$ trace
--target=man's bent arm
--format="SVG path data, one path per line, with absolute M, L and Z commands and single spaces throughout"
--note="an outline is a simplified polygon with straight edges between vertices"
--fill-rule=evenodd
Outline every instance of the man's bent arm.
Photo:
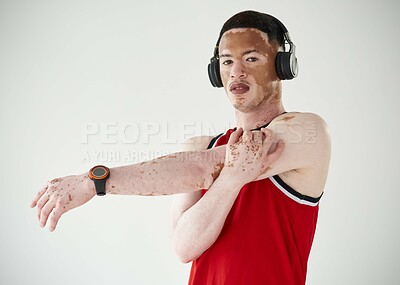
M 231 209 L 237 197 L 240 190 L 243 185 L 234 181 L 222 171 L 221 174 L 200 200 L 180 215 L 171 226 L 171 239 L 175 250 L 181 261 L 185 263 L 189 262 L 197 258 L 213 244 L 218 237 L 221 231 L 227 216 Z
M 243 185 L 255 179 L 268 168 L 272 163 L 278 159 L 283 149 L 283 144 L 279 143 L 273 152 L 267 153 L 273 143 L 273 133 L 266 130 L 263 131 L 267 138 L 262 139 L 262 132 L 244 132 L 243 137 L 239 140 L 242 130 L 240 129 L 232 133 L 227 144 L 226 151 L 225 165 L 219 176 L 205 194 L 201 197 L 201 193 L 191 193 L 185 194 L 180 201 L 176 201 L 172 212 L 171 227 L 171 237 L 174 248 L 181 261 L 186 263 L 197 258 L 215 242 L 221 231 L 227 216 L 231 209 Z

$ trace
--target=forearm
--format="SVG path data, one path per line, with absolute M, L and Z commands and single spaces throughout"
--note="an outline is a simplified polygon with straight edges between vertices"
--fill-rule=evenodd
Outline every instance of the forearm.
M 202 189 L 208 189 L 219 174 L 222 168 L 225 157 L 225 147 L 219 147 L 208 150 L 192 152 L 181 152 L 168 155 L 137 164 L 113 168 L 110 169 L 110 177 L 106 183 L 106 191 L 110 194 L 139 195 L 167 195 L 194 191 Z
M 226 218 L 232 207 L 242 186 L 238 183 L 233 182 L 229 177 L 222 174 L 219 176 L 201 199 L 197 203 L 181 214 L 171 232 L 171 236 L 174 247 L 182 262 L 189 262 L 197 258 L 215 242 L 221 231 L 225 222 Z

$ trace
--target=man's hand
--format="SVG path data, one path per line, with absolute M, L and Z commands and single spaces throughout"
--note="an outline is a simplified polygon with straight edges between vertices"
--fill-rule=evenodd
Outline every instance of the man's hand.
M 44 227 L 49 220 L 49 230 L 54 231 L 61 215 L 72 209 L 82 205 L 95 196 L 95 191 L 93 182 L 90 179 L 86 173 L 81 175 L 73 175 L 60 178 L 56 178 L 46 183 L 46 184 L 37 194 L 31 203 L 31 207 L 37 207 L 37 214 L 41 227 Z
M 260 131 L 243 131 L 241 127 L 231 134 L 226 147 L 226 155 L 224 167 L 222 173 L 227 174 L 242 185 L 243 185 L 252 181 L 270 169 L 270 165 L 278 159 L 282 153 L 284 144 L 283 141 L 278 141 L 275 145 L 274 143 L 275 137 L 272 131 L 264 128 Z

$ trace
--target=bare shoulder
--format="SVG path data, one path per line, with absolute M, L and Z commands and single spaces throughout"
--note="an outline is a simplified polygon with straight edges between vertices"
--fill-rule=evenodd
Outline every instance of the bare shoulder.
M 275 134 L 279 137 L 283 137 L 286 143 L 294 144 L 297 147 L 309 149 L 312 148 L 321 148 L 326 149 L 327 152 L 330 152 L 330 136 L 328 127 L 325 121 L 318 115 L 314 113 L 310 113 L 290 112 L 291 113 L 286 113 L 277 117 L 273 120 L 268 128 L 274 131 Z
M 268 127 L 274 132 L 277 139 L 282 139 L 285 143 L 285 148 L 281 157 L 276 164 L 276 173 L 291 186 L 303 194 L 315 197 L 319 196 L 323 191 L 326 181 L 329 167 L 331 151 L 331 143 L 330 136 L 327 124 L 319 115 L 312 113 L 289 112 L 275 118 Z
M 314 113 L 298 112 L 288 112 L 277 117 L 272 121 L 270 125 L 279 127 L 280 126 L 288 126 L 295 127 L 299 129 L 310 130 L 314 130 L 318 129 L 318 130 L 322 136 L 329 136 L 328 126 L 327 125 L 323 118 L 318 115 Z

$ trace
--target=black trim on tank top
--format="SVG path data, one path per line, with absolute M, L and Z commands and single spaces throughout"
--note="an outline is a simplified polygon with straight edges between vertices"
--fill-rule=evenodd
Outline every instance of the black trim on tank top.
M 302 200 L 304 200 L 313 203 L 318 203 L 321 198 L 323 194 L 322 194 L 318 197 L 317 198 L 301 194 L 285 183 L 279 176 L 280 175 L 274 175 L 273 177 L 280 186 L 281 186 L 287 191 L 291 194 Z
M 251 131 L 255 131 L 256 130 L 260 131 L 262 127 L 263 128 L 264 128 L 268 126 L 272 121 L 271 119 L 271 121 L 264 125 L 254 129 L 251 129 Z M 284 112 L 279 115 L 277 117 L 287 113 L 288 112 Z
M 216 136 L 213 138 L 212 139 L 209 144 L 207 148 L 208 149 L 212 148 L 217 139 L 223 135 L 225 133 L 220 133 L 220 134 Z M 266 127 L 270 124 L 272 120 L 271 121 L 264 125 L 254 129 L 250 129 L 252 130 L 250 131 L 261 130 L 261 128 L 265 128 Z M 288 112 L 284 112 L 277 116 L 280 116 L 287 113 Z M 234 130 L 238 129 L 235 126 Z
M 208 149 L 212 148 L 217 139 L 223 135 L 225 133 L 220 133 L 220 134 L 216 136 L 213 138 L 212 139 L 209 144 L 207 148 Z

